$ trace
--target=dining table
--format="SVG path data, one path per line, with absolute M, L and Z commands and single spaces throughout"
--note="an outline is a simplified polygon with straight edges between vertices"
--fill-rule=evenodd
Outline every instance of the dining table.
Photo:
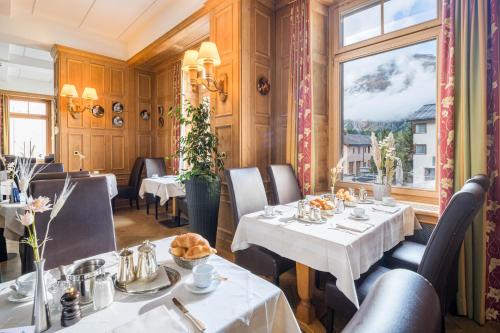
M 343 212 L 329 216 L 323 215 L 321 220 L 313 222 L 297 218 L 298 202 L 273 207 L 275 214 L 268 217 L 261 211 L 242 216 L 238 224 L 231 247 L 233 252 L 246 249 L 253 245 L 260 246 L 296 262 L 297 288 L 300 300 L 297 306 L 296 315 L 302 329 L 307 332 L 324 332 L 325 328 L 315 316 L 315 309 L 311 303 L 315 284 L 314 270 L 331 273 L 336 279 L 336 285 L 356 307 L 360 307 L 356 291 L 355 281 L 373 265 L 381 259 L 384 253 L 392 248 L 421 227 L 411 206 L 397 202 L 394 207 L 383 206 L 381 202 L 367 201 L 367 204 L 358 204 L 357 208 L 363 208 L 365 213 L 362 220 L 352 218 L 354 207 L 346 207 Z
M 141 183 L 139 191 L 139 195 L 142 199 L 147 192 L 152 195 L 160 198 L 160 205 L 164 205 L 170 198 L 177 197 L 182 197 L 186 194 L 184 189 L 182 185 L 178 180 L 176 175 L 168 175 L 160 177 L 154 177 L 144 178 Z
M 111 173 L 97 173 L 93 172 L 89 174 L 92 177 L 105 177 L 108 188 L 108 191 L 110 199 L 112 199 L 119 194 L 118 193 L 118 192 L 116 175 Z
M 173 303 L 174 297 L 182 303 L 196 319 L 200 320 L 206 327 L 206 332 L 254 332 L 299 333 L 300 329 L 285 295 L 278 287 L 221 257 L 212 253 L 207 262 L 213 265 L 221 282 L 211 293 L 201 294 L 192 293 L 187 286 L 193 274 L 191 270 L 177 266 L 169 252 L 170 244 L 174 237 L 153 241 L 156 247 L 156 253 L 159 264 L 174 269 L 180 273 L 180 280 L 171 287 L 153 294 L 132 295 L 116 290 L 113 304 L 96 312 L 91 305 L 82 307 L 82 319 L 72 326 L 62 327 L 60 323 L 60 313 L 56 310 L 51 313 L 51 326 L 47 332 L 113 332 L 120 333 L 157 331 L 161 327 L 161 331 L 174 333 L 181 332 L 200 332 Z M 13 292 L 9 287 L 14 281 L 0 283 L 0 329 L 29 326 L 31 321 L 31 313 L 33 302 L 21 303 L 13 303 L 8 300 L 8 295 Z M 118 257 L 111 251 L 91 258 L 101 258 L 105 260 L 105 270 L 111 274 L 117 273 Z M 59 272 L 55 269 L 48 272 L 55 279 L 59 278 Z M 133 251 L 137 252 L 137 247 L 131 247 Z

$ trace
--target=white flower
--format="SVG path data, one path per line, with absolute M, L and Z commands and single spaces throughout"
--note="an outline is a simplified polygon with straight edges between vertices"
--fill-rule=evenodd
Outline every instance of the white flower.
M 39 196 L 38 198 L 34 199 L 30 197 L 27 202 L 27 209 L 28 209 L 35 213 L 42 213 L 51 209 L 50 199 L 47 197 Z
M 26 227 L 30 225 L 34 222 L 34 215 L 29 211 L 27 211 L 22 215 L 17 214 L 17 218 L 20 223 L 24 226 Z

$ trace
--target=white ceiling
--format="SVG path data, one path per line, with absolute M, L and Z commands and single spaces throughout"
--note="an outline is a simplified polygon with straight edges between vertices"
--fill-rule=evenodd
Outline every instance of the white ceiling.
M 202 7 L 206 0 L 0 0 L 0 39 L 5 41 L 40 47 L 48 49 L 54 44 L 61 44 L 125 60 L 128 59 Z
M 53 60 L 49 52 L 38 49 L 31 48 L 15 44 L 0 42 L 0 89 L 50 95 L 53 95 Z

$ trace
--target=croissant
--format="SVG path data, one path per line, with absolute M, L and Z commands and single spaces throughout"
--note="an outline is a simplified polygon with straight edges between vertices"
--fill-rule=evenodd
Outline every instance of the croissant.
M 205 245 L 209 246 L 209 242 L 199 235 L 194 233 L 188 233 L 178 236 L 172 241 L 171 246 L 172 248 L 181 247 L 186 248 L 190 248 L 197 245 Z
M 192 232 L 177 236 L 172 242 L 171 245 L 171 252 L 174 256 L 181 257 L 188 259 L 196 259 L 201 258 L 216 252 L 216 250 L 211 248 L 208 241 L 201 236 Z
M 210 246 L 204 245 L 197 245 L 193 247 L 192 247 L 185 253 L 184 258 L 187 259 L 196 259 L 204 257 L 209 255 L 215 252 Z

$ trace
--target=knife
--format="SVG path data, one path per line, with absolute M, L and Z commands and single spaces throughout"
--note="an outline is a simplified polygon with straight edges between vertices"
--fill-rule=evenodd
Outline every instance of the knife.
M 203 322 L 202 322 L 194 317 L 189 311 L 179 300 L 174 297 L 172 300 L 175 306 L 192 322 L 199 331 L 204 332 L 206 329 L 206 327 Z

